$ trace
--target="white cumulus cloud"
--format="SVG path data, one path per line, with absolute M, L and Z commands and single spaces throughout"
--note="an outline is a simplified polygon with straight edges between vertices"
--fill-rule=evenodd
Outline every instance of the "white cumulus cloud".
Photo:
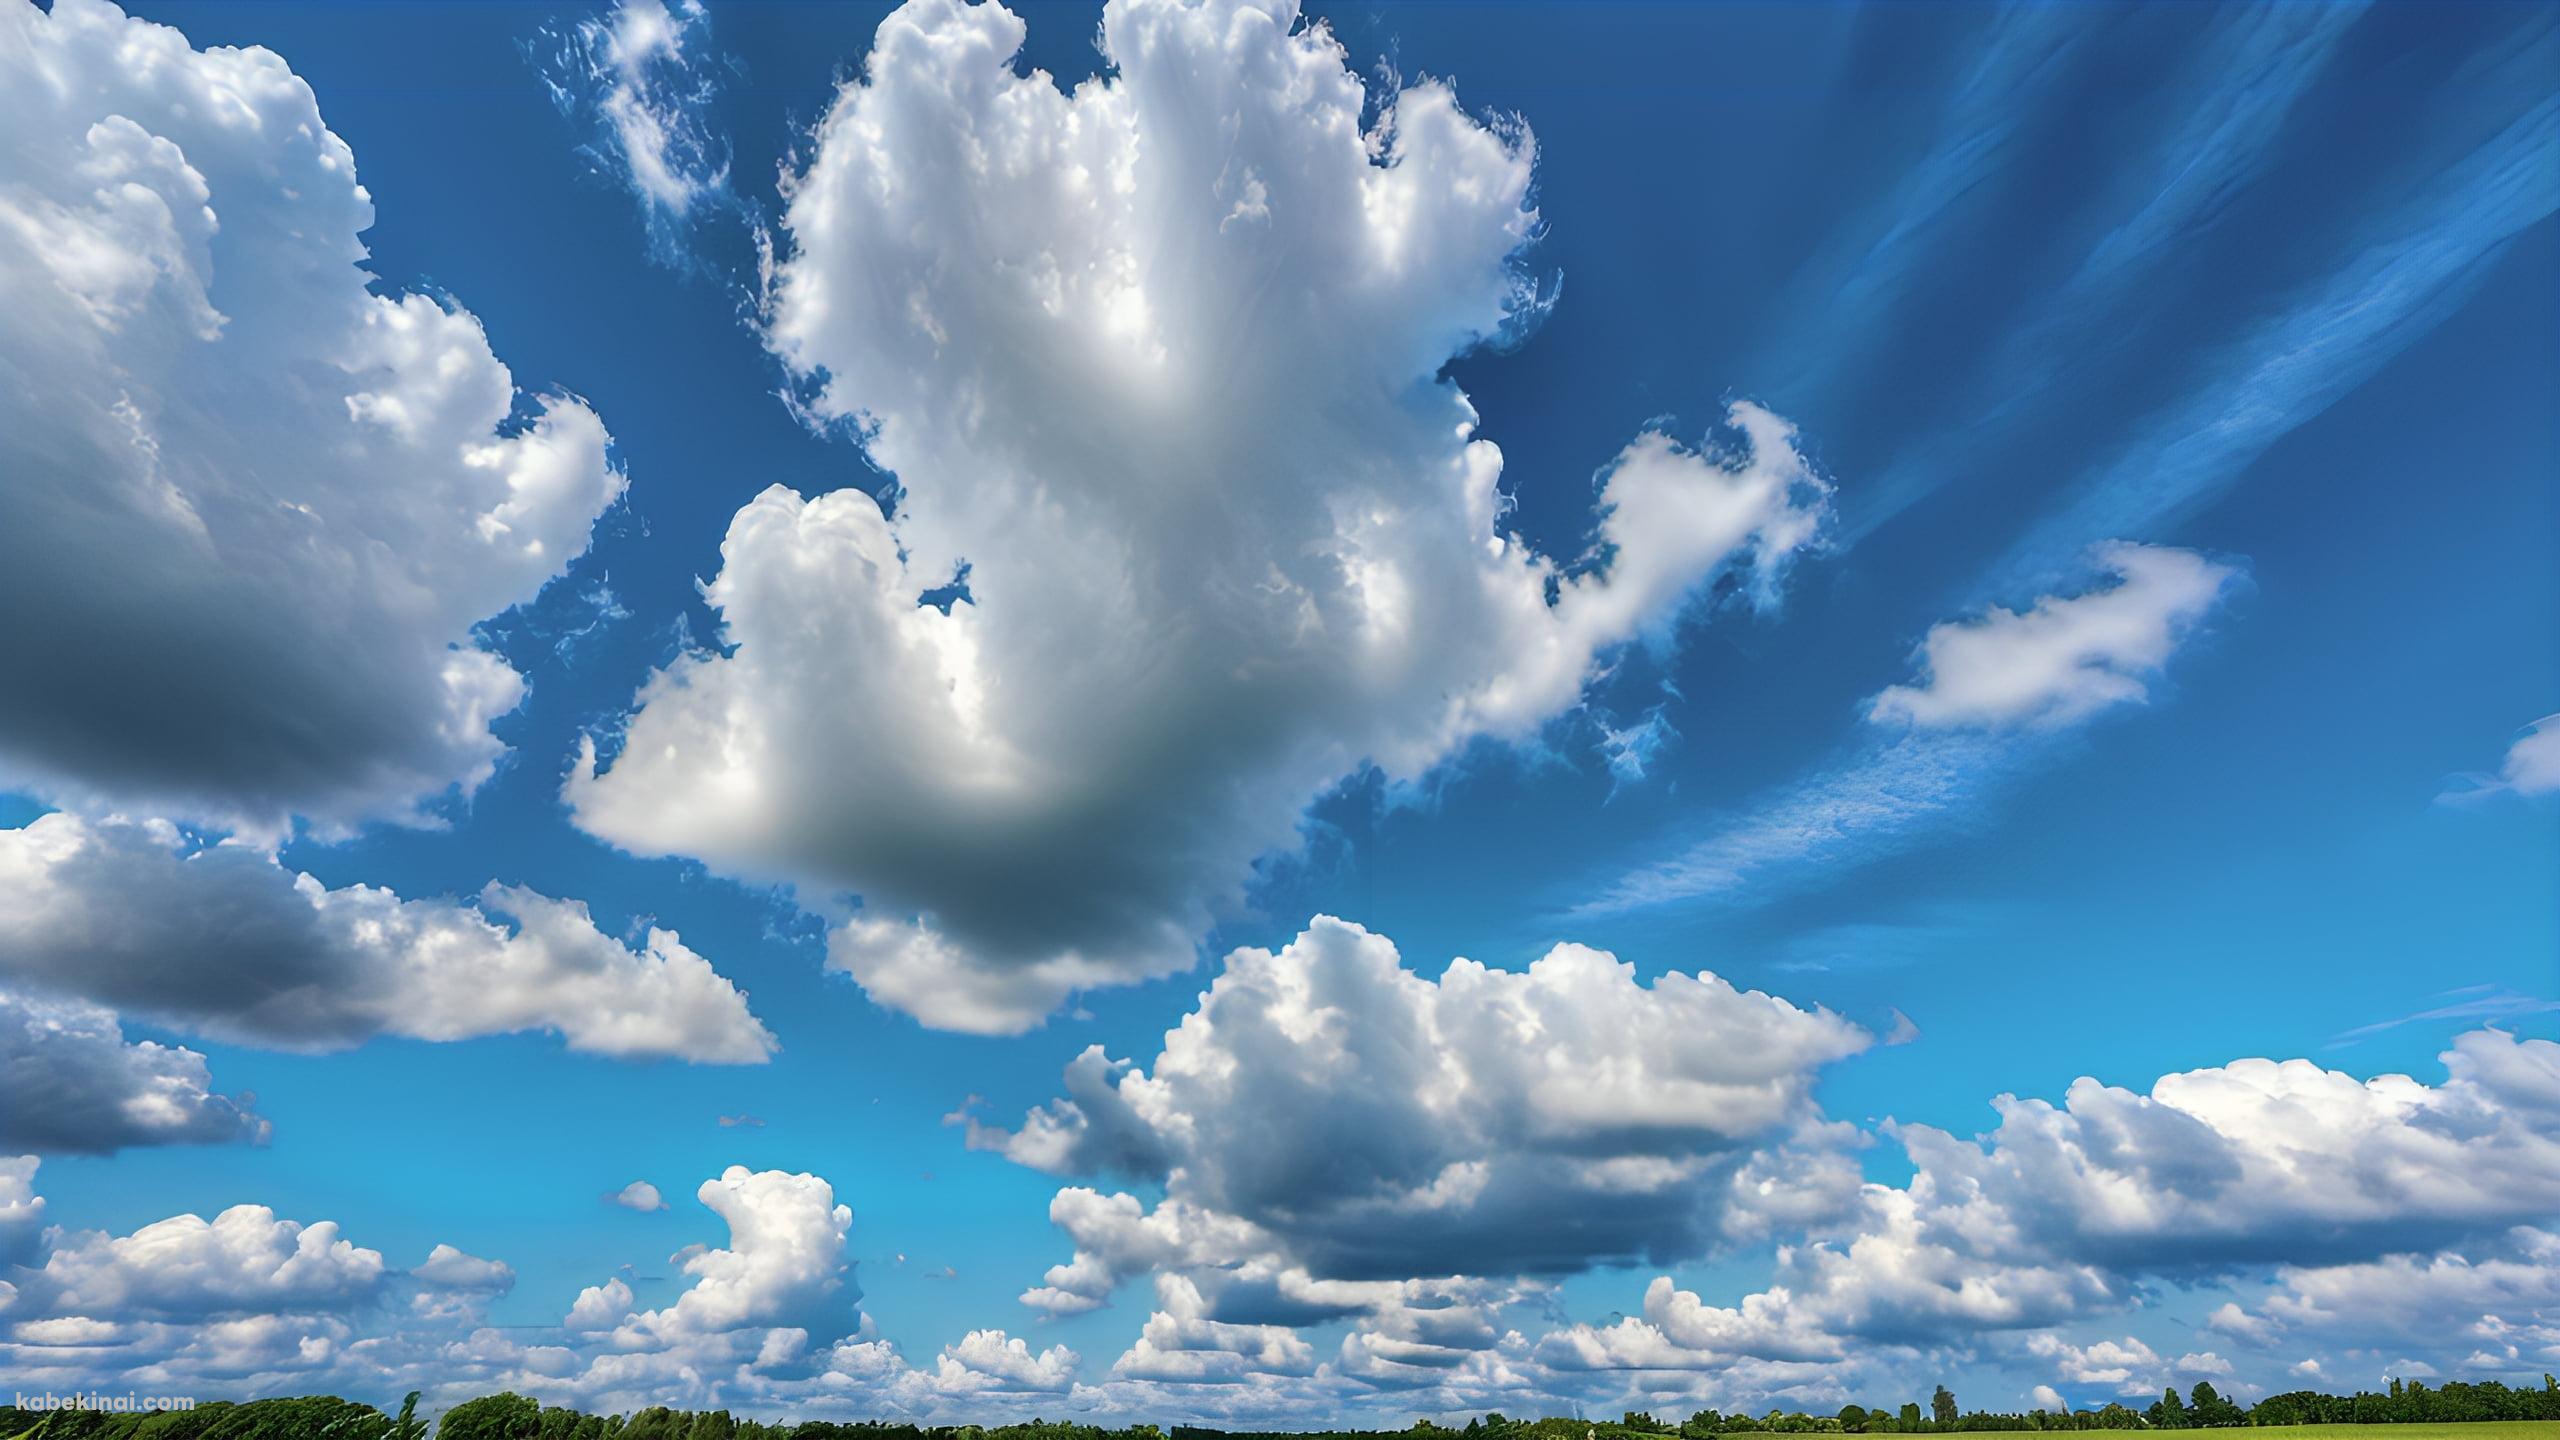
M 846 1267 L 843 1251 L 852 1220 L 851 1208 L 835 1203 L 832 1187 L 820 1176 L 732 1167 L 698 1187 L 697 1198 L 725 1221 L 732 1233 L 727 1247 L 699 1249 L 684 1258 L 682 1269 L 694 1281 L 670 1306 L 633 1315 L 616 1336 L 625 1345 L 667 1344 L 708 1333 L 732 1331 L 751 1325 L 775 1326 L 805 1317 L 843 1286 Z
M 502 749 L 489 724 L 522 698 L 522 678 L 472 638 L 474 624 L 531 598 L 585 548 L 591 523 L 622 492 L 600 421 L 582 402 L 558 394 L 527 402 L 471 314 L 436 298 L 376 294 L 360 238 L 374 214 L 348 146 L 326 127 L 309 86 L 263 48 L 194 50 L 180 33 L 91 0 L 37 6 L 6 0 L 0 13 L 0 314 L 0 563 L 0 611 L 46 618 L 20 633 L 0 700 L 0 781 L 69 802 L 111 804 L 272 831 L 299 813 L 330 826 L 415 817 L 421 800 L 485 779 Z
M 604 1196 L 607 1203 L 640 1212 L 653 1212 L 668 1208 L 657 1187 L 646 1180 L 634 1180 L 619 1190 Z
M 1098 1302 L 1130 1270 L 1267 1260 L 1305 1272 L 1290 1279 L 1302 1304 L 1315 1296 L 1304 1280 L 1400 1281 L 1410 1277 L 1571 1272 L 1595 1265 L 1690 1255 L 1710 1247 L 1760 1191 L 1748 1162 L 1819 1118 L 1810 1094 L 1820 1069 L 1869 1045 L 1869 1034 L 1832 1013 L 1737 988 L 1709 972 L 1638 982 L 1633 966 L 1589 948 L 1562 944 L 1520 973 L 1456 959 L 1436 981 L 1408 970 L 1388 939 L 1324 916 L 1281 951 L 1241 949 L 1143 1069 L 1089 1051 L 1068 1070 L 1068 1096 L 1032 1113 L 1017 1131 L 971 1124 L 968 1142 L 1056 1174 L 1114 1173 L 1164 1187 L 1165 1199 L 1149 1213 L 1134 1198 L 1072 1188 L 1051 1209 L 1079 1249 L 1029 1300 L 1065 1311 Z
M 179 1143 L 263 1142 L 271 1132 L 269 1122 L 253 1111 L 254 1098 L 214 1093 L 205 1057 L 195 1051 L 145 1041 L 127 1043 L 113 1012 L 78 1001 L 45 1001 L 0 990 L 0 1087 L 9 1099 L 0 1109 L 0 1148 L 55 1153 L 106 1153 L 131 1146 Z
M 1501 458 L 1442 363 L 1515 325 L 1536 303 L 1513 259 L 1535 232 L 1528 132 L 1470 118 L 1443 84 L 1373 95 L 1328 33 L 1283 3 L 1116 1 L 1103 21 L 1112 74 L 1066 90 L 1011 66 L 1025 27 L 1003 7 L 918 0 L 884 20 L 862 75 L 840 91 L 789 191 L 767 335 L 820 418 L 856 428 L 896 495 L 765 493 L 735 515 L 709 596 L 725 648 L 680 659 L 646 684 L 618 755 L 580 764 L 565 792 L 580 826 L 634 852 L 676 853 L 862 906 L 833 932 L 830 958 L 882 1002 L 943 1028 L 1006 1033 L 1031 1027 L 1074 991 L 1179 971 L 1260 855 L 1294 849 L 1305 805 L 1364 766 L 1413 781 L 1479 739 L 1525 741 L 1575 705 L 1613 647 L 1670 629 L 1689 600 L 1722 575 L 1764 601 L 1826 513 L 1825 489 L 1776 415 L 1739 403 L 1709 450 L 1641 434 L 1606 469 L 1588 555 L 1541 556 L 1506 528 Z
M 1870 713 L 1877 720 L 1902 719 L 1920 727 L 2071 724 L 2112 706 L 2146 700 L 2145 678 L 2161 669 L 2185 633 L 2215 604 L 2237 572 L 2190 551 L 2118 541 L 2098 546 L 2090 557 L 2115 583 L 2072 596 L 2046 595 L 2024 612 L 1996 607 L 1975 619 L 1932 626 L 1918 651 L 1925 678 L 1917 684 L 1891 686 L 1875 698 Z
M 761 1063 L 776 1047 L 741 993 L 670 931 L 653 929 L 637 949 L 599 931 L 583 904 L 494 884 L 473 901 L 405 899 L 378 887 L 327 888 L 246 844 L 190 847 L 168 823 L 86 819 L 59 811 L 0 834 L 0 981 L 29 991 L 77 997 L 217 1039 L 292 1049 L 340 1049 L 381 1033 L 443 1041 L 533 1029 L 559 1032 L 572 1049 L 627 1058 L 672 1057 L 708 1062 Z
M 375 1295 L 388 1269 L 381 1253 L 344 1240 L 335 1222 L 302 1223 L 279 1217 L 265 1205 L 238 1205 L 208 1221 L 191 1214 L 158 1221 L 121 1237 L 95 1231 L 73 1233 L 55 1241 L 42 1267 L 21 1283 L 22 1297 L 63 1314 L 180 1320 L 277 1308 L 349 1309 Z
M 2082 1078 L 2059 1104 L 2000 1096 L 2001 1125 L 1974 1141 L 1915 1124 L 1895 1128 L 1917 1169 L 1905 1186 L 1866 1185 L 1860 1205 L 1781 1254 L 1775 1285 L 1732 1306 L 1710 1305 L 1664 1278 L 1652 1282 L 1643 1314 L 1607 1331 L 1578 1326 L 1561 1339 L 1593 1354 L 1686 1353 L 1700 1367 L 1744 1355 L 1793 1360 L 1846 1356 L 1861 1344 L 1932 1346 L 1969 1334 L 2034 1331 L 2127 1306 L 2142 1283 L 2286 1268 L 2295 1295 L 2271 1300 L 2262 1317 L 2227 1305 L 2209 1323 L 2232 1336 L 2263 1342 L 2276 1322 L 2317 1313 L 2320 1299 L 2423 1269 L 2427 1288 L 2505 1301 L 2517 1317 L 2539 1317 L 2540 1293 L 2514 1285 L 2514 1267 L 2472 1266 L 2456 1254 L 2421 1263 L 2404 1257 L 2551 1219 L 2560 1189 L 2560 1044 L 2481 1029 L 2456 1038 L 2440 1085 L 2392 1074 L 2362 1080 L 2303 1061 L 2252 1059 L 2161 1077 L 2146 1095 Z M 2120 1372 L 2134 1388 L 2157 1388 L 2157 1356 L 2054 1350 L 2094 1380 Z M 2181 1358 L 2178 1367 L 2216 1374 L 2217 1356 Z

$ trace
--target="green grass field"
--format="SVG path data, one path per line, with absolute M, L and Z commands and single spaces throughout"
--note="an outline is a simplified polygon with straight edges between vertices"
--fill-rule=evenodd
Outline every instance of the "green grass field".
M 2250 1425 L 2247 1430 L 2232 1430 L 2229 1435 L 2247 1435 L 2253 1440 L 2260 1435 L 2280 1435 L 2301 1440 L 2560 1440 L 2560 1420 L 2477 1420 L 2469 1425 Z
M 2560 1440 L 2560 1420 L 2518 1420 L 2436 1424 L 2345 1424 L 2253 1427 L 2227 1432 L 2237 1437 L 2296 1437 L 2300 1440 Z

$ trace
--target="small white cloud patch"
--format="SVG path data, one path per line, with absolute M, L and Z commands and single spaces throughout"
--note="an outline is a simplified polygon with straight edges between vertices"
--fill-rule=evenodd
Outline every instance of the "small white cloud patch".
M 634 1180 L 619 1190 L 608 1194 L 604 1198 L 606 1203 L 644 1213 L 660 1211 L 668 1208 L 657 1187 L 644 1180 Z
M 2112 541 L 2091 551 L 2092 562 L 2114 583 L 2073 596 L 2046 595 L 2024 612 L 1995 608 L 1978 618 L 1932 626 L 1918 652 L 1925 679 L 1888 688 L 1871 702 L 1870 718 L 1927 728 L 2013 725 L 2058 726 L 2076 723 L 2109 708 L 2147 699 L 2146 677 L 2162 669 L 2180 639 L 2218 600 L 2237 572 L 2190 551 Z

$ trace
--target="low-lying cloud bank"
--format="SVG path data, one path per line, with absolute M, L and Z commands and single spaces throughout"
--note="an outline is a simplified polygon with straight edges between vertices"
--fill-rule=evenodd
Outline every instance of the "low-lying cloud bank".
M 2531 1377 L 2560 1355 L 2560 1293 L 2545 1281 L 2560 1246 L 2560 1044 L 2483 1029 L 2457 1037 L 2435 1082 L 2252 1058 L 2162 1077 L 2144 1093 L 2080 1079 L 2056 1101 L 1998 1097 L 1996 1126 L 1975 1138 L 1888 1121 L 1914 1172 L 1896 1186 L 1863 1179 L 1856 1152 L 1874 1137 L 1823 1117 L 1811 1096 L 1819 1075 L 1870 1043 L 1857 1025 L 1698 973 L 1639 981 L 1632 965 L 1571 945 L 1514 974 L 1455 960 L 1435 979 L 1414 973 L 1384 938 L 1321 918 L 1288 947 L 1238 952 L 1153 1058 L 1136 1064 L 1089 1051 L 1068 1066 L 1066 1094 L 1007 1129 L 964 1114 L 967 1143 L 1052 1174 L 1136 1182 L 1153 1197 L 1073 1184 L 1050 1207 L 1075 1252 L 1022 1298 L 1040 1316 L 1104 1310 L 1146 1285 L 1126 1348 L 1108 1363 L 986 1326 L 913 1360 L 863 1312 L 847 1253 L 854 1215 L 821 1176 L 730 1167 L 659 1222 L 692 1235 L 707 1209 L 728 1237 L 675 1251 L 680 1289 L 654 1305 L 617 1274 L 566 1298 L 554 1327 L 492 1327 L 486 1306 L 514 1283 L 508 1267 L 447 1244 L 406 1269 L 325 1221 L 299 1222 L 252 1205 L 111 1234 L 47 1226 L 33 1157 L 0 1165 L 0 1364 L 57 1390 L 145 1373 L 209 1393 L 314 1389 L 459 1397 L 505 1387 L 596 1410 L 675 1402 L 779 1414 L 985 1419 L 1035 1413 L 1278 1424 L 1506 1409 L 1756 1407 L 1924 1392 L 1951 1368 L 2014 1387 L 2017 1406 L 2048 1392 L 2085 1403 L 2205 1378 L 2247 1397 L 2287 1371 L 2352 1385 L 2393 1373 Z M 1759 1253 L 1774 1243 L 1772 1282 L 1722 1303 L 1667 1272 L 1643 1288 L 1639 1311 L 1601 1325 L 1566 1315 L 1564 1277 Z M 178 1123 L 254 1123 L 216 1104 L 182 1060 L 160 1061 Z M 648 1211 L 666 1200 L 638 1183 L 609 1198 Z

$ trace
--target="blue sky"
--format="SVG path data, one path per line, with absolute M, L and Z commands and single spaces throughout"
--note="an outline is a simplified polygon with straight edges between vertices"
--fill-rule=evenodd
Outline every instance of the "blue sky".
M 5 861 L 21 899 L 0 906 L 0 975 L 27 1022 L 14 1074 L 72 1029 L 202 1057 L 179 1120 L 85 1129 L 64 1083 L 12 1102 L 60 1235 L 22 1247 L 7 1369 L 127 1389 L 146 1365 L 210 1394 L 501 1384 L 599 1407 L 650 1396 L 796 1413 L 1401 1419 L 1924 1395 L 1941 1376 L 1995 1409 L 2229 1378 L 2242 1392 L 2377 1383 L 2386 1372 L 2536 1376 L 2559 1354 L 2560 770 L 2532 727 L 2560 707 L 2560 40 L 2531 6 L 1394 6 L 1312 7 L 1340 44 L 1230 22 L 1226 48 L 1134 5 L 1113 17 L 1118 79 L 1081 130 L 1174 198 L 1138 222 L 943 143 L 970 122 L 1025 145 L 1024 174 L 1061 174 L 1063 100 L 989 97 L 1113 74 L 1095 6 L 1031 6 L 1018 61 L 986 12 L 891 19 L 883 36 L 934 29 L 948 52 L 873 44 L 886 7 L 89 4 L 12 15 L 0 63 L 81 76 L 104 35 L 174 25 L 167 70 L 0 106 L 28 143 L 0 198 L 41 323 L 1 342 L 19 616 L 55 638 L 0 706 L 0 825 L 82 827 L 128 869 Z M 1524 976 L 1562 942 L 1613 953 L 1634 978 L 1488 984 L 1545 1039 L 1466 1032 L 1454 1007 L 1437 1042 L 1548 1066 L 1527 1111 L 1580 1116 L 1516 1134 L 1496 1059 L 1435 1061 L 1492 1098 L 1409 1114 L 1355 1024 L 1347 1058 L 1318 1062 L 1255 985 L 1454 1006 L 1451 958 Z M 445 335 L 443 375 L 512 375 L 504 419 L 446 405 L 426 359 L 349 366 L 348 219 L 310 185 L 276 189 L 290 124 L 221 131 L 187 96 L 243 82 L 196 51 L 264 46 L 353 154 L 374 296 L 428 295 L 485 340 Z M 488 977 L 440 987 L 352 920 L 309 942 L 332 1025 L 239 1007 L 235 991 L 288 973 L 249 902 L 176 881 L 229 835 L 245 884 L 379 887 L 480 944 L 496 914 Z M 1946 1238 L 1913 1125 L 1973 1138 L 2000 1123 L 1994 1097 L 2063 1103 L 2080 1076 L 2212 1133 L 2153 1141 L 2072 1093 L 2080 1177 L 2136 1185 L 2143 1221 L 1984 1141 L 2020 1267 Z M 253 1277 L 203 1295 L 100 1279 L 148 1248 L 105 1238 L 244 1205 L 330 1223 L 385 1272 L 322 1295 Z M 1307 111 L 1268 107 L 1273 56 L 1375 126 L 1424 219 L 1360 242 L 1407 248 L 1346 262 Z M 1064 1184 L 1255 1230 L 1122 1259 L 1096 1293 L 1025 1306 L 1102 1236 L 1051 1222 Z M 1683 1198 L 1774 1166 L 1803 1202 L 1628 1200 L 1624 1236 L 1584 1239 L 1535 1156 L 1674 1166 Z M 125 454 L 60 416 L 139 409 L 173 488 L 220 536 L 199 582 L 141 505 L 83 507 L 84 487 L 123 493 Z M 1487 1185 L 1431 1232 L 1487 1258 L 1456 1276 L 1413 1230 L 1408 1270 L 1343 1259 L 1347 1194 Z M 220 227 L 114 209 L 93 179 L 131 160 L 92 129 L 112 113 L 186 154 Z M 2154 1082 L 2307 1057 L 2358 1100 L 2182 1103 Z M 1472 559 L 1452 478 L 1458 396 L 1498 451 L 1504 559 Z M 493 467 L 555 465 L 501 560 L 441 499 Z M 457 731 L 416 729 L 434 656 L 494 655 L 521 680 Z M 484 885 L 585 904 L 575 964 L 511 948 Z M 1328 637 L 1363 612 L 1427 632 L 1418 647 L 1279 637 L 1257 595 L 1303 584 Z M 1089 1045 L 1156 1079 L 1078 1092 L 1071 1143 L 1018 1119 L 1061 1094 L 1060 1070 Z M 2402 1154 L 2367 1213 L 2334 1214 L 2295 1179 Z M 1228 965 L 1331 914 L 1388 939 L 1408 972 L 1312 933 L 1262 971 Z M 2189 1183 L 2141 1144 L 2227 1148 L 2250 1196 Z M 633 1276 L 610 1343 L 559 1328 L 582 1289 Z M 336 276 L 333 299 L 267 275 L 271 220 Z M 742 1215 L 815 1228 L 807 1273 L 759 1260 Z M 1025 256 L 1101 258 L 1047 280 L 1082 328 L 1041 329 Z M 719 1249 L 751 1277 L 719 1325 L 687 1245 Z M 244 495 L 320 516 L 309 537 L 220 517 Z M 2495 1143 L 2513 1184 L 2456 1181 L 2442 1144 Z M 1708 972 L 1792 1003 L 1670 997 L 1665 975 Z M 1913 1296 L 1968 1274 L 2007 1297 L 1994 1316 Z M 1669 1289 L 1768 1323 L 1685 1329 Z M 783 1330 L 808 1347 L 732 1380 L 707 1358 L 763 1354 Z M 1695 542 L 1663 520 L 1727 505 L 1740 530 Z M 226 319 L 211 339 L 173 296 L 190 273 Z M 215 1320 L 256 1326 L 248 1358 L 207 1349 Z M 1234 1093 L 1167 1077 L 1229 1053 Z M 2493 1309 L 2448 1277 L 2519 1273 Z M 636 1178 L 670 1207 L 641 1214 L 601 1198 Z M 735 1214 L 692 1195 L 742 1165 Z M 1605 1080 L 1622 1035 L 1641 1062 L 1625 1094 Z M 427 1253 L 505 1264 L 440 1281 Z M 665 1360 L 622 1380 L 597 1346 Z

